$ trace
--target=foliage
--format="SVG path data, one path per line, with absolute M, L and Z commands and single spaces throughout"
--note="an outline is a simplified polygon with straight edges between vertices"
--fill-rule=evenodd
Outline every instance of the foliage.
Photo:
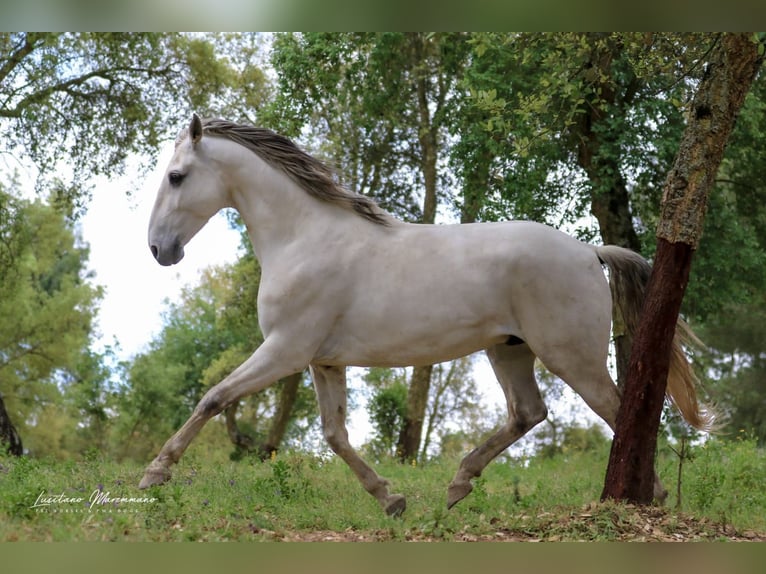
M 53 191 L 57 205 L 85 208 L 89 174 L 118 173 L 135 159 L 150 156 L 192 109 L 200 113 L 267 125 L 305 142 L 311 150 L 330 158 L 351 188 L 372 195 L 396 214 L 413 221 L 423 217 L 422 130 L 433 127 L 439 151 L 437 187 L 439 206 L 466 221 L 528 218 L 546 221 L 594 240 L 597 228 L 589 216 L 601 191 L 622 177 L 629 195 L 630 213 L 644 255 L 652 257 L 659 196 L 684 123 L 684 103 L 704 69 L 700 63 L 716 36 L 707 34 L 514 34 L 510 33 L 418 34 L 276 34 L 270 63 L 265 61 L 263 37 L 256 34 L 12 34 L 1 35 L 0 78 L 8 96 L 0 106 L 0 121 L 7 135 L 0 152 L 30 159 L 43 174 L 38 188 Z M 209 271 L 198 291 L 191 286 L 166 312 L 167 328 L 139 357 L 118 367 L 94 351 L 73 353 L 65 370 L 58 368 L 24 388 L 23 420 L 49 424 L 32 442 L 34 453 L 66 456 L 93 448 L 142 461 L 182 423 L 203 391 L 223 377 L 260 342 L 255 307 L 259 271 L 246 254 L 241 265 Z M 764 265 L 763 139 L 766 80 L 762 75 L 748 96 L 726 154 L 693 268 L 684 313 L 713 348 L 712 357 L 695 357 L 712 379 L 707 385 L 731 420 L 731 430 L 750 429 L 764 441 L 762 332 Z M 443 453 L 462 453 L 495 420 L 478 424 L 467 403 L 427 439 Z M 8 237 L 27 237 L 23 218 L 15 217 L 18 192 L 0 204 L 0 269 L 15 263 Z M 41 302 L 31 289 L 15 298 L 18 275 L 2 273 L 3 337 L 20 332 L 4 312 L 34 309 Z M 277 386 L 240 406 L 239 422 L 257 436 L 276 401 Z M 296 445 L 316 415 L 311 388 L 303 384 L 290 437 Z M 223 427 L 214 420 L 200 447 L 218 446 Z M 417 114 L 418 80 L 427 93 L 428 124 Z M 65 314 L 58 313 L 47 333 L 61 335 Z M 54 259 L 62 275 L 75 261 L 70 255 Z M 36 376 L 45 370 L 31 359 L 23 374 Z M 93 331 L 92 320 L 73 342 Z M 272 64 L 276 82 L 263 70 Z M 8 378 L 0 386 L 8 401 Z M 66 347 L 66 336 L 56 336 L 56 343 Z M 93 312 L 93 302 L 77 308 Z M 471 389 L 469 377 L 457 378 Z
M 447 144 L 445 131 L 452 99 L 457 96 L 454 88 L 468 52 L 465 35 L 452 33 L 307 33 L 303 34 L 279 34 L 275 38 L 271 63 L 278 77 L 276 94 L 267 122 L 291 137 L 309 137 L 309 147 L 330 158 L 353 190 L 373 196 L 382 206 L 407 220 L 431 222 L 438 197 L 449 198 L 444 179 L 437 183 L 435 170 Z
M 763 294 L 766 283 L 766 245 L 764 200 L 766 191 L 763 181 L 764 151 L 757 143 L 766 131 L 766 76 L 760 74 L 746 100 L 726 151 L 706 220 L 706 226 L 692 272 L 689 294 L 703 321 L 702 338 L 712 349 L 703 363 L 711 392 L 727 418 L 726 436 L 737 437 L 741 429 L 753 434 L 762 445 L 766 441 L 766 413 L 763 408 L 764 379 L 763 375 L 765 368 L 763 352 L 766 334 L 763 329 L 766 304 Z M 708 272 L 698 274 L 705 279 L 694 280 L 701 268 Z M 709 296 L 696 298 L 699 291 Z
M 443 453 L 459 451 L 471 442 L 475 446 L 497 421 L 482 408 L 481 400 L 472 372 L 472 358 L 468 356 L 458 360 L 435 365 L 427 401 L 423 434 L 417 459 L 423 461 Z M 398 456 L 396 451 L 398 438 L 405 420 L 408 385 L 411 372 L 407 369 L 369 368 L 363 379 L 372 389 L 372 395 L 367 404 L 367 411 L 376 434 L 365 448 L 376 459 Z
M 610 444 L 610 440 L 605 435 L 602 429 L 599 425 L 591 424 L 586 427 L 575 425 L 571 425 L 564 427 L 561 433 L 563 436 L 559 439 L 540 446 L 538 451 L 540 456 L 545 457 L 552 457 L 564 453 L 582 451 L 580 452 L 601 451 Z
M 684 507 L 729 524 L 742 524 L 743 517 L 766 505 L 766 497 L 761 486 L 766 466 L 766 455 L 755 439 L 742 430 L 733 440 L 711 439 L 692 447 L 690 453 L 690 461 L 684 465 L 684 477 L 682 486 Z M 670 471 L 671 464 L 668 460 L 666 468 Z
M 704 68 L 705 57 L 718 40 L 718 34 L 570 33 L 532 34 L 484 33 L 471 35 L 475 55 L 461 85 L 467 92 L 453 129 L 461 138 L 452 150 L 451 167 L 466 177 L 480 170 L 488 171 L 488 190 L 480 218 L 529 218 L 571 228 L 584 238 L 593 238 L 586 216 L 591 212 L 598 220 L 601 240 L 637 248 L 650 259 L 653 255 L 661 192 L 685 122 L 685 106 Z M 708 209 L 702 241 L 696 253 L 682 312 L 696 328 L 733 326 L 732 307 L 748 308 L 763 290 L 766 246 L 763 241 L 763 198 L 761 146 L 756 143 L 763 137 L 765 81 L 761 74 L 747 98 L 730 141 Z M 710 390 L 721 404 L 736 394 L 734 386 L 718 391 L 711 381 Z
M 683 67 L 699 53 L 699 39 L 674 35 L 652 34 L 601 34 L 567 33 L 535 34 L 484 33 L 472 35 L 475 56 L 462 84 L 468 95 L 463 104 L 457 132 L 468 131 L 472 138 L 457 147 L 452 162 L 467 174 L 480 167 L 491 171 L 485 218 L 529 218 L 559 225 L 575 223 L 592 210 L 592 201 L 616 186 L 619 180 L 641 182 L 634 190 L 643 193 L 646 185 L 659 188 L 672 158 L 671 150 L 680 133 L 678 102 L 684 100 L 689 86 L 678 77 Z M 483 150 L 492 161 L 480 166 L 470 148 Z
M 67 389 L 79 387 L 78 381 L 91 357 L 87 349 L 94 324 L 97 304 L 102 292 L 101 288 L 93 285 L 87 267 L 88 250 L 62 212 L 40 200 L 30 201 L 20 199 L 0 188 L 0 316 L 4 317 L 0 325 L 0 388 L 11 420 L 16 427 L 26 448 L 36 455 L 58 456 L 62 454 L 64 437 L 74 433 L 78 422 L 73 412 L 61 408 Z
M 38 189 L 49 190 L 51 176 L 66 172 L 57 188 L 57 198 L 82 211 L 87 205 L 89 180 L 92 176 L 121 174 L 137 158 L 153 158 L 160 143 L 176 130 L 181 120 L 187 118 L 189 107 L 204 113 L 213 109 L 227 111 L 221 104 L 225 101 L 238 108 L 258 103 L 265 89 L 265 77 L 253 62 L 254 40 L 248 37 L 238 38 L 228 51 L 234 56 L 223 56 L 218 52 L 232 38 L 225 36 L 206 36 L 171 33 L 48 33 L 16 32 L 0 34 L 0 81 L 5 96 L 0 103 L 0 124 L 6 137 L 0 145 L 0 154 L 10 154 L 29 159 L 40 173 Z
M 477 443 L 488 433 L 498 421 L 481 406 L 481 399 L 473 373 L 473 356 L 468 356 L 453 361 L 434 365 L 426 412 L 426 425 L 422 440 L 420 460 L 424 460 L 438 453 L 437 444 L 443 445 L 445 436 L 457 430 L 465 438 L 470 438 Z
M 378 460 L 385 456 L 396 457 L 395 447 L 406 413 L 407 384 L 404 375 L 391 369 L 371 368 L 365 377 L 366 382 L 374 387 L 373 393 L 367 405 L 370 421 L 376 433 L 368 448 L 373 457 Z

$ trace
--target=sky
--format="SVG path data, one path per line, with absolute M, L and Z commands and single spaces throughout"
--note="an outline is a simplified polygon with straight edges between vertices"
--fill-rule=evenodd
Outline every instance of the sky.
M 147 242 L 148 223 L 155 196 L 173 149 L 173 143 L 168 143 L 160 153 L 155 170 L 143 178 L 133 175 L 117 180 L 101 180 L 97 182 L 86 214 L 81 221 L 82 238 L 90 245 L 89 268 L 96 272 L 95 283 L 104 287 L 105 295 L 101 303 L 98 322 L 102 345 L 112 344 L 115 337 L 120 343 L 119 357 L 126 359 L 141 351 L 161 329 L 164 302 L 178 297 L 183 287 L 196 284 L 200 273 L 205 267 L 235 261 L 240 240 L 239 233 L 229 228 L 225 217 L 220 214 L 211 219 L 188 246 L 184 259 L 177 266 L 161 267 L 151 255 Z

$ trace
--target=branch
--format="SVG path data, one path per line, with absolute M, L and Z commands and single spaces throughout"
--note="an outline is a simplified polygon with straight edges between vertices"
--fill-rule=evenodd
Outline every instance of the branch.
M 36 49 L 42 37 L 42 35 L 38 33 L 28 33 L 24 35 L 24 41 L 22 45 L 6 59 L 4 63 L 0 68 L 0 84 L 13 70 L 26 57 Z
M 82 96 L 84 92 L 76 92 L 74 88 L 84 85 L 91 79 L 99 78 L 115 84 L 125 81 L 117 75 L 120 73 L 152 75 L 162 76 L 173 70 L 170 65 L 160 69 L 154 70 L 148 68 L 128 67 L 101 68 L 71 79 L 57 83 L 33 92 L 20 100 L 13 108 L 5 109 L 0 109 L 0 117 L 13 118 L 20 118 L 24 110 L 28 107 L 43 102 L 53 94 L 57 92 L 70 93 L 75 93 Z

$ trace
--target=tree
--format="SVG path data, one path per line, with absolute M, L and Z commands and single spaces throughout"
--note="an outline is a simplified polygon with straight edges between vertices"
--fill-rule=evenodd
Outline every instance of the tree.
M 159 145 L 188 113 L 188 106 L 207 112 L 236 91 L 242 103 L 252 103 L 263 85 L 245 58 L 232 58 L 239 66 L 233 69 L 229 60 L 219 56 L 215 46 L 228 38 L 169 33 L 43 33 L 20 32 L 0 34 L 0 81 L 4 96 L 0 102 L 0 125 L 5 136 L 0 144 L 0 153 L 31 161 L 39 172 L 38 190 L 48 190 L 54 175 L 62 181 L 56 186 L 58 199 L 83 210 L 88 200 L 87 181 L 95 174 L 122 174 L 128 161 L 136 158 L 154 158 Z M 251 82 L 251 86 L 243 86 L 243 81 Z
M 367 408 L 371 423 L 376 433 L 369 446 L 375 459 L 379 459 L 383 456 L 397 457 L 396 444 L 406 415 L 407 403 L 407 379 L 405 369 L 370 368 L 365 375 L 365 382 L 374 389 L 372 396 L 368 403 Z
M 17 431 L 12 422 L 10 417 L 7 412 L 2 396 L 0 394 L 0 447 L 5 446 L 8 453 L 15 456 L 21 456 L 23 453 L 23 445 Z
M 723 156 L 724 149 L 746 95 L 763 61 L 763 43 L 753 39 L 753 34 L 723 34 L 718 37 L 689 111 L 686 128 L 674 164 L 665 183 L 660 220 L 657 231 L 657 249 L 653 270 L 648 283 L 645 302 L 631 351 L 630 365 L 619 412 L 602 498 L 612 498 L 646 504 L 652 501 L 654 458 L 657 434 L 670 361 L 671 344 L 676 333 L 676 325 L 691 266 L 692 256 L 699 243 L 709 193 Z
M 731 438 L 740 438 L 742 433 L 757 440 L 760 446 L 766 443 L 766 379 L 766 300 L 762 291 L 752 302 L 731 304 L 726 307 L 726 320 L 707 325 L 703 336 L 715 349 L 713 360 L 704 366 L 713 372 L 718 384 L 716 390 L 717 407 L 724 413 L 729 431 L 724 436 Z
M 486 433 L 493 422 L 482 407 L 476 383 L 472 375 L 473 355 L 449 362 L 434 365 L 432 383 L 430 387 L 425 419 L 425 429 L 419 459 L 425 461 L 437 439 L 440 443 L 443 437 L 450 432 L 450 427 L 456 426 L 468 435 L 476 437 Z
M 34 201 L 20 200 L 0 187 L 0 315 L 3 319 L 0 323 L 0 391 L 4 405 L 0 416 L 1 438 L 18 454 L 21 449 L 21 436 L 30 452 L 39 452 L 43 445 L 39 439 L 42 427 L 46 424 L 45 409 L 61 401 L 61 384 L 69 373 L 73 372 L 86 352 L 101 290 L 90 283 L 87 269 L 88 248 L 81 241 L 64 213 L 39 200 Z
M 477 439 L 486 433 L 496 421 L 494 417 L 490 417 L 480 403 L 480 396 L 472 376 L 473 356 L 468 356 L 457 360 L 433 365 L 434 376 L 429 391 L 425 412 L 423 440 L 417 457 L 408 460 L 424 460 L 439 453 L 443 446 L 457 439 L 455 428 L 459 429 L 459 440 Z M 401 457 L 397 451 L 400 436 L 406 420 L 408 391 L 408 368 L 369 368 L 365 376 L 365 382 L 374 390 L 367 407 L 376 435 L 369 446 L 374 456 L 379 457 L 383 455 Z
M 728 431 L 723 436 L 731 438 L 740 437 L 742 432 L 757 439 L 760 444 L 766 443 L 766 389 L 764 385 L 766 366 L 763 350 L 766 346 L 766 300 L 764 296 L 766 277 L 766 158 L 761 142 L 766 131 L 766 76 L 760 74 L 749 91 L 726 150 L 705 220 L 705 229 L 698 252 L 715 254 L 704 261 L 696 254 L 684 307 L 705 318 L 701 337 L 711 348 L 710 356 L 701 366 L 701 372 L 710 373 L 709 379 L 716 382 L 711 387 L 719 410 L 724 413 Z M 719 283 L 710 280 L 694 282 L 695 275 L 719 279 Z M 712 297 L 708 295 L 724 292 L 726 297 Z M 695 301 L 692 305 L 685 304 L 690 297 Z
M 642 251 L 646 248 L 642 222 L 648 219 L 645 209 L 668 170 L 683 122 L 678 104 L 685 99 L 697 68 L 694 63 L 710 42 L 704 35 L 623 33 L 482 34 L 472 35 L 475 54 L 463 84 L 468 95 L 460 109 L 460 133 L 471 133 L 468 143 L 454 146 L 451 163 L 488 186 L 483 201 L 476 199 L 476 192 L 467 190 L 480 219 L 528 218 L 558 226 L 572 227 L 585 240 L 595 236 L 586 219 L 589 214 L 596 220 L 601 241 Z M 618 385 L 624 381 L 630 347 L 617 311 L 614 331 Z M 475 128 L 483 125 L 484 136 Z

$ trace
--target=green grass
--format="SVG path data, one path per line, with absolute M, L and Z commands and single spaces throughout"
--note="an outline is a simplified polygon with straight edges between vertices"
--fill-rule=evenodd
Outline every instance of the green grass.
M 626 528 L 647 528 L 632 508 L 615 505 L 596 505 L 602 488 L 608 451 L 582 452 L 530 460 L 526 465 L 506 460 L 496 460 L 474 484 L 474 491 L 451 511 L 446 510 L 446 490 L 459 461 L 435 461 L 422 466 L 403 466 L 390 461 L 375 465 L 379 473 L 391 481 L 393 491 L 407 495 L 408 509 L 400 519 L 387 517 L 338 457 L 322 458 L 306 454 L 286 453 L 266 462 L 213 460 L 192 451 L 174 469 L 173 479 L 164 486 L 138 492 L 136 486 L 143 472 L 143 465 L 96 460 L 64 463 L 30 459 L 0 458 L 0 541 L 191 541 L 327 539 L 404 540 L 465 540 L 488 539 L 608 540 L 624 539 Z M 766 472 L 766 457 L 750 440 L 725 443 L 715 441 L 697 449 L 694 460 L 685 464 L 683 516 L 667 509 L 654 521 L 672 534 L 688 516 L 727 524 L 738 530 L 766 531 L 766 494 L 761 484 Z M 154 501 L 87 505 L 94 490 L 114 497 L 152 497 Z M 672 458 L 660 458 L 660 469 L 668 489 L 675 492 L 675 470 Z M 42 508 L 32 508 L 40 493 L 63 495 L 68 499 Z M 667 508 L 672 509 L 675 503 L 671 497 Z

